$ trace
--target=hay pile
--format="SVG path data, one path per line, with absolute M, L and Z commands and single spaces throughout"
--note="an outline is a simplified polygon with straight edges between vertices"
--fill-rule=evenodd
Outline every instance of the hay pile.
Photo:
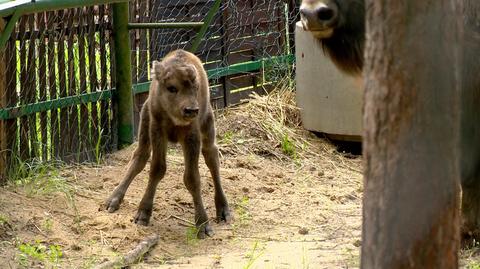
M 246 102 L 238 106 L 220 111 L 217 117 L 217 136 L 221 154 L 240 155 L 247 153 L 267 157 L 275 158 L 286 163 L 294 163 L 301 166 L 321 162 L 328 163 L 336 167 L 342 167 L 347 170 L 361 173 L 357 161 L 351 162 L 343 158 L 342 154 L 337 152 L 335 146 L 324 139 L 320 139 L 312 133 L 303 129 L 301 120 L 300 111 L 296 104 L 295 91 L 288 87 L 282 87 L 274 90 L 266 95 L 259 95 L 254 92 Z
M 318 144 L 318 139 L 313 135 L 303 129 L 300 114 L 300 110 L 296 105 L 294 90 L 284 87 L 273 91 L 266 95 L 261 96 L 255 93 L 251 95 L 247 102 L 235 107 L 221 111 L 217 118 L 217 124 L 218 140 L 223 154 L 238 154 L 247 152 L 266 157 L 273 157 L 283 161 L 307 157 L 312 155 L 318 155 L 318 145 L 312 147 L 312 143 Z M 325 143 L 322 143 L 321 149 L 325 149 Z

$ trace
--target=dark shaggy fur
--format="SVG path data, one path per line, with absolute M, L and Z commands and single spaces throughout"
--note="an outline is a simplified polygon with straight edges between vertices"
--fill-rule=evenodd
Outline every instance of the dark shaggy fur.
M 320 44 L 325 52 L 331 59 L 339 69 L 348 74 L 357 75 L 361 73 L 362 71 L 364 61 L 365 29 L 365 7 L 364 0 L 335 0 L 334 2 L 338 5 L 340 18 L 331 37 L 323 39 L 319 39 Z

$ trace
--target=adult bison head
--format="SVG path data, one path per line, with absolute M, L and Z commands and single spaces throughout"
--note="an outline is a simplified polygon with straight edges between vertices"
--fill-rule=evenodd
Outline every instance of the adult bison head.
M 363 54 L 365 39 L 365 7 L 364 0 L 303 0 L 300 8 L 301 20 L 304 30 L 311 32 L 338 68 L 348 74 L 357 75 L 361 73 L 363 65 Z

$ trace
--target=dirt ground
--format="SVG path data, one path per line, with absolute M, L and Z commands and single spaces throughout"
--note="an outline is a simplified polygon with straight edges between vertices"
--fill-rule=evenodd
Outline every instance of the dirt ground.
M 221 153 L 221 171 L 224 188 L 235 218 L 230 224 L 213 223 L 214 235 L 202 241 L 195 238 L 195 229 L 191 227 L 194 211 L 191 197 L 183 184 L 183 158 L 179 146 L 171 145 L 167 159 L 167 174 L 158 187 L 152 218 L 148 227 L 137 226 L 132 221 L 148 179 L 148 165 L 132 184 L 119 211 L 109 215 L 101 204 L 122 178 L 135 145 L 106 157 L 102 165 L 87 165 L 67 166 L 49 171 L 28 180 L 19 181 L 0 190 L 0 263 L 7 268 L 27 267 L 88 268 L 133 249 L 141 240 L 153 233 L 160 235 L 159 243 L 134 267 L 142 268 L 358 268 L 361 218 L 361 157 L 337 152 L 334 146 L 299 127 L 298 110 L 290 104 L 291 100 L 256 97 L 258 101 L 217 113 L 218 142 Z M 214 217 L 213 187 L 208 170 L 202 159 L 200 167 L 205 205 L 209 216 Z
M 292 99 L 278 97 L 257 97 L 252 102 L 217 113 L 217 135 L 221 153 L 221 171 L 224 188 L 235 219 L 229 224 L 213 222 L 214 236 L 201 240 L 196 239 L 192 223 L 194 216 L 192 199 L 182 182 L 183 158 L 179 146 L 171 145 L 167 159 L 167 174 L 158 187 L 152 218 L 148 227 L 137 226 L 132 221 L 148 179 L 148 165 L 133 182 L 120 209 L 111 215 L 104 210 L 103 202 L 123 176 L 135 145 L 106 157 L 101 165 L 64 166 L 60 169 L 48 168 L 32 178 L 13 183 L 0 190 L 0 268 L 90 268 L 106 260 L 110 260 L 133 249 L 144 238 L 155 233 L 160 237 L 158 244 L 136 264 L 133 268 L 358 268 L 361 227 L 362 172 L 361 157 L 347 152 L 339 152 L 332 143 L 301 129 L 297 110 L 292 104 Z M 204 201 L 208 215 L 214 218 L 213 187 L 208 169 L 201 158 L 200 167 Z

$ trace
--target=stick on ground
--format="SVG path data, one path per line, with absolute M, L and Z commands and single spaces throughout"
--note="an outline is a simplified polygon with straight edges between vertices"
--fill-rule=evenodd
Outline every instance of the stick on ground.
M 160 237 L 156 234 L 153 234 L 142 241 L 133 249 L 123 256 L 117 257 L 115 260 L 102 263 L 93 268 L 95 269 L 121 268 L 136 263 L 146 253 L 155 245 L 156 245 Z

